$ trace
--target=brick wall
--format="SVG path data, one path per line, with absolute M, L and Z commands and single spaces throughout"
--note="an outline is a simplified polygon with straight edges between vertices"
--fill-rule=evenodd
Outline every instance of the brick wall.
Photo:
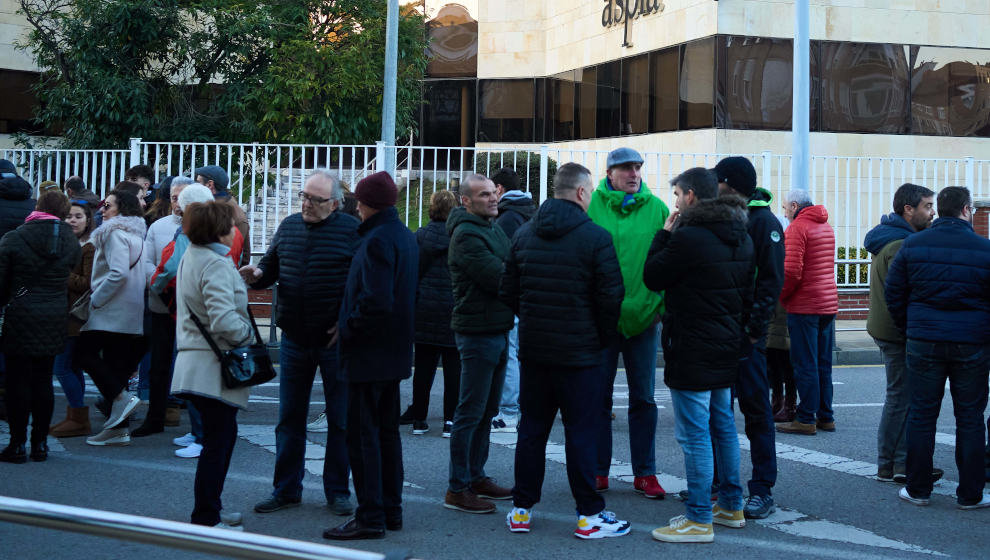
M 974 218 L 974 228 L 976 233 L 981 236 L 986 238 L 990 238 L 990 199 L 979 199 L 974 199 L 974 204 L 976 211 Z
M 248 296 L 249 304 L 256 304 L 261 303 L 266 305 L 251 305 L 251 310 L 256 318 L 267 318 L 271 316 L 271 305 L 270 307 L 272 291 L 270 289 L 258 290 L 248 289 Z
M 839 291 L 839 312 L 836 319 L 843 320 L 865 320 L 867 317 L 867 310 L 870 302 L 868 290 L 858 290 L 854 291 Z M 863 310 L 861 311 L 848 311 L 850 310 Z

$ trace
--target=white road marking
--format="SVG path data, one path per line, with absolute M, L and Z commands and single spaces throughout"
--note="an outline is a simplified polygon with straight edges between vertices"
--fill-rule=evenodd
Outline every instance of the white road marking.
M 815 518 L 794 510 L 778 507 L 776 512 L 764 520 L 757 520 L 758 524 L 790 534 L 801 537 L 857 544 L 867 546 L 940 556 L 946 556 L 941 553 L 899 541 L 883 537 L 874 533 L 845 524 Z M 610 478 L 632 484 L 634 477 L 631 464 L 613 459 L 610 468 Z M 664 473 L 658 473 L 657 478 L 668 494 L 674 494 L 687 488 L 687 480 Z M 547 443 L 546 459 L 565 465 L 565 446 L 551 441 Z M 517 433 L 491 433 L 490 442 L 511 449 L 515 448 Z M 748 442 L 744 435 L 740 435 L 740 443 L 746 442 L 744 448 L 748 449 Z M 871 466 L 875 475 L 875 466 Z
M 268 451 L 275 455 L 275 425 L 238 425 L 238 436 L 243 439 Z M 322 477 L 326 450 L 325 446 L 308 440 L 305 452 L 305 468 L 311 475 Z M 423 489 L 423 487 L 404 480 L 404 487 Z
M 776 446 L 776 454 L 778 459 L 790 460 L 846 474 L 874 479 L 877 472 L 876 464 L 857 460 L 781 443 L 777 441 Z M 955 497 L 955 488 L 958 483 L 950 480 L 942 479 L 935 483 L 932 493 Z M 740 447 L 745 450 L 750 450 L 750 443 L 744 434 L 739 434 Z
M 880 407 L 884 406 L 884 403 L 833 403 L 832 406 L 834 408 L 841 408 L 864 407 Z
M 49 435 L 47 438 L 47 442 L 50 452 L 64 452 L 65 448 L 59 440 L 59 439 Z M 0 424 L 0 445 L 5 446 L 10 443 L 9 425 L 5 422 Z M 30 448 L 28 445 L 28 452 L 30 452 Z

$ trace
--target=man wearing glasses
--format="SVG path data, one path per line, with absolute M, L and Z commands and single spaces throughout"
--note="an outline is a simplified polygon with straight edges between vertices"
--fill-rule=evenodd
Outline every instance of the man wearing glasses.
M 345 436 L 347 396 L 346 384 L 337 380 L 338 346 L 334 332 L 350 264 L 359 240 L 357 219 L 338 210 L 343 200 L 343 188 L 330 172 L 319 170 L 308 177 L 300 194 L 301 212 L 290 215 L 280 224 L 265 255 L 257 266 L 247 265 L 239 270 L 252 289 L 264 289 L 278 281 L 278 295 L 274 319 L 283 332 L 281 347 L 281 376 L 279 390 L 279 418 L 276 430 L 276 461 L 272 495 L 254 506 L 257 513 L 268 513 L 298 505 L 301 500 L 306 444 L 306 423 L 315 370 L 319 366 L 323 385 L 328 425 L 323 480 L 325 495 L 331 511 L 339 515 L 348 515 L 353 511 L 348 486 L 349 469 Z

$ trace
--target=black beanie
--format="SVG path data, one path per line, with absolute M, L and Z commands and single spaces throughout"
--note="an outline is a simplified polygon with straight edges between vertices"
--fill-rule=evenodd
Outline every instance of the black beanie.
M 717 177 L 718 182 L 723 182 L 743 196 L 748 198 L 752 196 L 755 191 L 757 184 L 757 177 L 755 169 L 751 162 L 747 158 L 738 156 L 724 158 L 718 163 L 713 170 Z

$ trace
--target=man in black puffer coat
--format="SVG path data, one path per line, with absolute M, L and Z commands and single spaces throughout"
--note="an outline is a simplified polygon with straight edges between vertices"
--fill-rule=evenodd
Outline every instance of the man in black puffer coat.
M 306 424 L 311 391 L 317 366 L 322 378 L 328 424 L 323 480 L 325 496 L 332 511 L 340 515 L 350 514 L 353 509 L 349 500 L 346 436 L 347 391 L 345 383 L 337 380 L 339 346 L 329 342 L 338 317 L 349 267 L 359 241 L 357 218 L 337 211 L 344 196 L 338 180 L 327 172 L 317 171 L 306 180 L 302 193 L 301 212 L 287 217 L 279 226 L 264 257 L 256 267 L 249 265 L 242 268 L 241 273 L 253 289 L 264 289 L 278 281 L 278 289 L 275 320 L 283 332 L 280 354 L 279 420 L 276 429 L 276 462 L 272 496 L 255 506 L 256 512 L 266 513 L 298 504 L 301 500 L 306 440 Z
M 692 168 L 672 180 L 678 211 L 671 215 L 651 246 L 644 270 L 644 282 L 649 289 L 667 293 L 661 341 L 665 358 L 664 381 L 670 389 L 676 424 L 675 435 L 684 452 L 688 482 L 687 515 L 673 518 L 669 526 L 653 530 L 654 539 L 670 542 L 710 542 L 714 537 L 712 522 L 740 528 L 745 524 L 739 468 L 739 449 L 732 407 L 731 387 L 735 383 L 744 334 L 743 318 L 753 296 L 753 244 L 747 232 L 746 201 L 739 197 L 719 197 L 715 175 L 703 168 Z M 710 489 L 713 477 L 712 442 L 718 447 L 719 500 L 714 510 L 710 501 Z
M 609 232 L 592 222 L 586 213 L 594 188 L 589 170 L 575 163 L 566 163 L 554 175 L 555 198 L 543 203 L 534 219 L 522 226 L 514 237 L 501 286 L 500 297 L 519 317 L 520 400 L 521 412 L 515 458 L 514 508 L 506 518 L 511 532 L 529 532 L 531 509 L 540 500 L 546 444 L 559 408 L 563 415 L 568 478 L 579 516 L 575 537 L 592 538 L 627 535 L 630 525 L 606 511 L 603 498 L 595 490 L 596 444 L 606 381 L 601 365 L 601 352 L 615 337 L 624 291 L 620 268 Z
M 0 237 L 24 223 L 25 218 L 34 210 L 35 201 L 31 199 L 32 189 L 29 183 L 16 174 L 16 167 L 8 160 L 0 159 Z

